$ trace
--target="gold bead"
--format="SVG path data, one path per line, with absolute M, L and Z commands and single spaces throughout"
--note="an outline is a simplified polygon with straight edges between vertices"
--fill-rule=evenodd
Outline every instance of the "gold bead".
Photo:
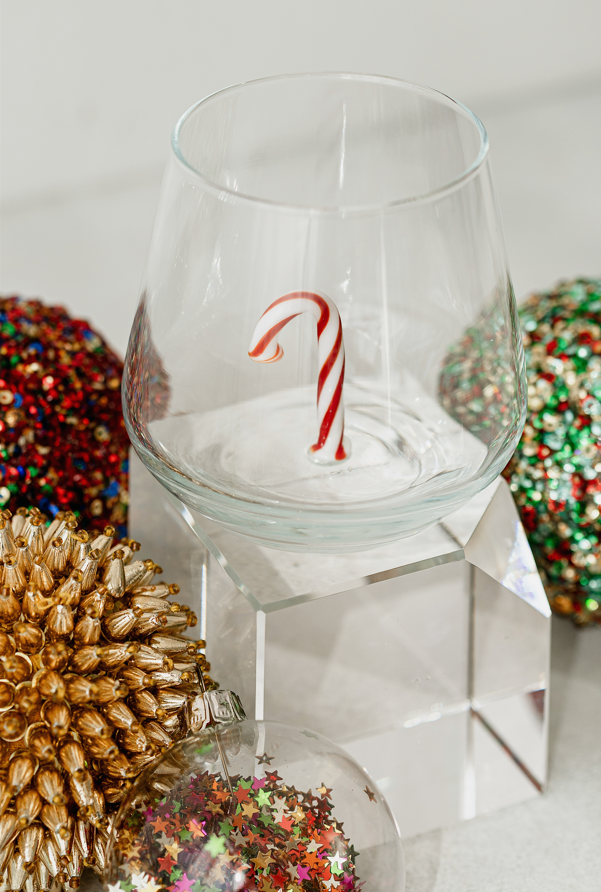
M 172 656 L 195 651 L 195 646 L 188 640 L 159 633 L 154 633 L 147 643 L 153 648 L 165 655 Z
M 68 638 L 74 630 L 74 620 L 72 608 L 64 604 L 60 603 L 54 605 L 49 612 L 46 622 L 46 628 L 48 636 L 52 639 Z
M 26 869 L 31 873 L 35 867 L 34 862 L 38 856 L 44 837 L 44 830 L 41 824 L 33 822 L 30 826 L 22 830 L 17 839 L 17 845 L 24 859 Z
M 34 682 L 40 693 L 44 699 L 49 700 L 55 703 L 62 702 L 66 696 L 66 686 L 64 676 L 55 670 L 45 669 L 37 673 L 35 677 Z
M 46 546 L 56 536 L 59 531 L 61 524 L 65 517 L 66 512 L 60 510 L 55 516 L 44 532 L 44 542 Z M 16 536 L 21 532 L 21 529 L 16 533 L 14 519 L 13 517 L 13 531 Z
M 106 739 L 99 737 L 91 737 L 86 739 L 86 750 L 93 759 L 98 760 L 108 760 L 116 758 L 119 753 L 119 748 L 111 738 Z
M 58 851 L 53 839 L 49 834 L 43 840 L 39 853 L 40 862 L 44 864 L 49 874 L 53 877 L 57 876 L 61 868 Z
M 173 585 L 168 585 L 164 583 L 160 583 L 160 584 L 143 587 L 137 587 L 132 590 L 132 596 L 152 597 L 159 599 L 163 599 L 167 597 L 171 594 L 179 593 L 179 586 Z
M 107 558 L 108 553 L 112 545 L 114 535 L 114 529 L 111 527 L 106 527 L 104 532 L 95 537 L 91 543 L 91 548 L 99 550 L 101 555 L 99 562 L 99 566 L 103 566 Z M 107 535 L 106 530 L 110 530 Z M 113 532 L 110 532 L 111 528 Z
M 171 736 L 175 738 L 182 733 L 182 725 L 179 714 L 169 714 L 160 719 L 162 725 Z
M 75 522 L 71 528 L 70 524 L 62 537 L 67 550 L 68 560 L 69 565 L 74 566 L 74 556 L 78 553 L 80 544 L 79 533 Z
M 130 771 L 134 777 L 137 775 L 155 760 L 156 756 L 154 750 L 148 752 L 135 754 L 130 760 Z
M 136 653 L 139 651 L 139 644 L 132 642 L 124 642 L 120 643 L 110 644 L 102 647 L 100 656 L 102 667 L 109 671 L 116 671 Z
M 94 857 L 96 862 L 97 870 L 103 875 L 106 868 L 106 843 L 97 835 L 94 845 Z
M 26 578 L 30 575 L 33 563 L 33 555 L 32 555 L 27 541 L 22 537 L 17 537 L 15 543 L 17 563 L 19 568 Z
M 0 852 L 15 839 L 19 831 L 16 814 L 13 812 L 5 812 L 0 818 Z
M 16 647 L 20 651 L 27 654 L 38 653 L 44 645 L 45 641 L 44 633 L 39 626 L 33 623 L 21 622 L 17 622 L 13 627 L 13 635 Z
M 146 576 L 148 572 L 148 568 L 145 561 L 133 561 L 133 562 L 125 567 L 124 573 L 125 581 L 125 590 L 133 590 Z
M 33 667 L 29 657 L 20 653 L 15 653 L 15 655 L 10 657 L 5 658 L 2 662 L 3 673 L 6 679 L 17 685 L 22 682 L 27 680 L 33 675 Z
M 109 738 L 111 734 L 110 727 L 101 713 L 92 708 L 84 708 L 77 712 L 74 718 L 74 727 L 83 737 L 100 737 Z
M 125 757 L 123 753 L 119 753 L 117 757 L 107 762 L 104 768 L 105 773 L 110 777 L 116 779 L 125 779 L 131 777 L 135 777 L 137 773 L 131 766 L 130 761 Z
M 102 624 L 103 630 L 107 638 L 111 640 L 125 640 L 134 627 L 138 618 L 134 610 L 127 608 L 115 612 L 109 615 L 104 617 Z
M 103 648 L 95 645 L 81 647 L 72 654 L 70 662 L 70 667 L 73 671 L 84 675 L 95 671 L 100 665 Z
M 53 605 L 52 599 L 47 597 L 40 592 L 29 585 L 25 592 L 21 606 L 25 619 L 33 623 L 41 623 L 43 619 Z
M 54 588 L 54 579 L 51 573 L 45 564 L 42 557 L 37 556 L 34 560 L 29 581 L 29 585 L 34 589 L 38 590 L 43 594 L 49 594 Z
M 138 668 L 149 672 L 165 670 L 165 656 L 157 650 L 144 644 L 140 644 L 138 652 L 132 658 L 132 663 Z
M 38 767 L 37 760 L 29 753 L 20 749 L 14 753 L 10 760 L 8 768 L 8 783 L 14 795 L 22 791 L 31 781 Z
M 176 634 L 182 632 L 189 626 L 194 626 L 197 622 L 196 616 L 191 611 L 190 613 L 183 612 L 176 614 L 172 613 L 166 616 L 166 620 L 164 624 L 165 632 L 172 634 Z
M 172 685 L 177 685 L 181 682 L 183 677 L 181 672 L 173 668 L 170 672 L 155 672 L 151 673 L 151 683 L 153 687 L 168 687 Z M 193 676 L 190 676 L 188 680 L 193 680 Z
M 84 615 L 77 623 L 74 629 L 73 642 L 76 647 L 88 646 L 98 643 L 101 633 L 101 624 L 100 619 L 92 617 L 91 615 Z
M 135 634 L 142 636 L 146 636 L 160 630 L 165 630 L 168 624 L 168 619 L 165 612 L 155 613 L 146 612 L 135 621 Z
M 152 679 L 150 675 L 134 666 L 128 666 L 120 670 L 119 677 L 128 687 L 130 691 L 135 691 L 152 686 Z
M 188 695 L 184 692 L 169 688 L 160 688 L 157 693 L 158 705 L 167 713 L 178 712 L 184 706 L 188 699 Z
M 121 549 L 112 555 L 106 565 L 103 576 L 103 582 L 106 586 L 110 595 L 116 599 L 123 596 L 125 589 L 125 575 Z
M 13 639 L 4 631 L 0 631 L 0 659 L 14 655 L 16 650 Z
M 109 703 L 103 708 L 103 712 L 112 724 L 118 729 L 128 731 L 137 731 L 141 726 L 134 714 L 128 706 L 120 701 L 114 701 Z
M 40 514 L 29 518 L 29 526 L 23 530 L 21 535 L 26 539 L 31 553 L 33 557 L 39 556 L 43 554 L 45 549 L 44 540 L 44 521 Z
M 89 615 L 101 619 L 104 613 L 106 606 L 108 591 L 105 585 L 99 585 L 95 590 L 82 597 L 79 606 L 80 615 L 83 615 L 86 611 L 90 611 Z
M 58 739 L 64 737 L 68 732 L 71 722 L 71 715 L 69 707 L 66 703 L 53 703 L 47 700 L 43 705 L 41 711 L 41 717 L 53 736 Z
M 34 892 L 50 892 L 53 882 L 53 877 L 51 877 L 50 873 L 45 863 L 39 857 L 36 862 L 34 878 L 35 877 L 36 886 Z
M 96 694 L 95 699 L 98 704 L 105 704 L 118 699 L 126 697 L 129 693 L 129 689 L 126 683 L 122 680 L 117 680 L 104 676 L 96 679 Z
M 56 641 L 47 644 L 42 651 L 40 657 L 42 666 L 47 669 L 61 671 L 68 665 L 71 651 L 65 642 L 60 641 Z
M 42 800 L 37 790 L 30 787 L 24 790 L 16 796 L 15 809 L 17 817 L 17 822 L 20 828 L 28 826 L 37 818 L 41 811 L 42 807 Z
M 0 520 L 0 559 L 5 559 L 6 556 L 14 554 L 15 548 L 12 526 L 3 516 Z
M 94 700 L 96 696 L 97 690 L 96 683 L 85 676 L 75 675 L 69 675 L 66 679 L 67 698 L 73 705 L 84 705 Z
M 35 785 L 38 792 L 43 799 L 50 804 L 61 805 L 65 805 L 67 801 L 64 792 L 63 777 L 60 771 L 54 768 L 48 767 L 43 767 L 38 770 L 35 777 Z
M 70 789 L 73 797 L 77 805 L 81 808 L 85 808 L 93 806 L 94 802 L 93 791 L 93 782 L 91 774 L 86 770 L 76 772 L 69 776 Z
M 59 744 L 59 760 L 63 768 L 69 775 L 85 769 L 86 761 L 85 753 L 82 744 L 73 739 L 68 738 Z
M 65 806 L 61 806 L 46 804 L 42 808 L 40 815 L 42 822 L 50 831 L 52 840 L 57 851 L 59 864 L 61 856 L 66 856 L 70 848 L 70 844 L 72 835 L 73 823 Z
M 72 607 L 76 607 L 80 602 L 82 594 L 82 585 L 83 575 L 79 569 L 73 569 L 67 579 L 59 585 L 54 594 L 54 599 L 61 604 Z
M 3 780 L 0 780 L 0 817 L 5 813 L 8 806 L 13 797 L 13 792 L 7 781 Z
M 13 856 L 8 866 L 9 882 L 11 890 L 20 890 L 22 887 L 28 875 L 27 871 L 25 867 L 25 862 L 22 854 L 18 851 L 13 851 Z
M 25 745 L 38 760 L 45 762 L 54 760 L 56 756 L 56 751 L 53 739 L 47 727 L 42 723 L 34 723 L 28 727 L 25 737 Z
M 23 507 L 19 507 L 16 511 L 11 520 L 11 525 L 14 539 L 16 539 L 20 534 L 26 521 L 27 513 L 27 509 Z
M 0 624 L 6 627 L 13 624 L 20 618 L 21 612 L 21 606 L 14 592 L 21 593 L 25 587 L 25 578 L 17 566 L 15 561 L 14 566 L 10 566 L 10 569 L 12 574 L 10 582 L 7 582 L 0 590 Z M 9 571 L 9 565 L 5 565 L 5 580 Z M 16 576 L 20 576 L 21 580 L 17 585 Z
M 81 589 L 82 593 L 87 593 L 93 589 L 99 564 L 101 553 L 99 549 L 92 549 L 77 565 L 77 570 L 82 574 Z
M 134 710 L 140 718 L 150 718 L 161 717 L 163 713 L 157 700 L 150 691 L 144 689 L 140 689 L 133 692 L 130 699 Z
M 73 546 L 71 556 L 71 560 L 74 566 L 82 570 L 81 564 L 90 553 L 91 551 L 91 543 L 89 534 L 84 530 L 79 531 L 79 532 L 72 534 Z
M 136 607 L 140 609 L 144 612 L 151 612 L 164 611 L 173 606 L 159 597 L 147 595 L 133 594 L 130 599 L 130 605 L 132 608 Z
M 129 753 L 141 753 L 145 752 L 150 748 L 154 749 L 141 727 L 135 731 L 121 731 L 118 736 L 119 744 Z
M 126 781 L 121 783 L 117 781 L 109 779 L 105 779 L 103 782 L 103 790 L 106 801 L 111 805 L 119 803 L 124 799 L 129 789 L 126 785 Z
M 87 860 L 93 857 L 93 853 L 95 833 L 94 827 L 87 821 L 79 819 L 75 823 L 75 829 L 74 833 L 76 842 L 85 860 Z
M 45 564 L 52 575 L 57 579 L 64 574 L 68 564 L 69 550 L 68 544 L 59 538 L 54 538 L 47 547 L 42 557 Z
M 14 700 L 15 692 L 15 685 L 12 683 L 5 680 L 0 680 L 0 710 L 6 710 L 11 706 Z
M 169 747 L 174 740 L 162 725 L 155 721 L 150 721 L 143 724 L 144 730 L 147 737 L 155 746 L 160 748 Z
M 35 715 L 38 713 L 42 705 L 42 699 L 40 693 L 31 682 L 23 682 L 16 687 L 15 696 L 15 706 L 21 713 L 27 717 Z

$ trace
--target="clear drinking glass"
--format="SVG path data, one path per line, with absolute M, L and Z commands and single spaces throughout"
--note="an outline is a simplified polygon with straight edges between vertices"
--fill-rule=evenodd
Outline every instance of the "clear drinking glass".
M 480 121 L 462 105 L 433 90 L 389 78 L 348 74 L 312 74 L 265 79 L 225 89 L 190 108 L 175 128 L 140 301 L 129 344 L 124 381 L 124 411 L 133 445 L 152 473 L 185 504 L 238 533 L 287 550 L 338 551 L 366 548 L 423 530 L 462 505 L 501 472 L 522 431 L 526 406 L 522 347 L 497 206 L 489 172 L 487 135 Z

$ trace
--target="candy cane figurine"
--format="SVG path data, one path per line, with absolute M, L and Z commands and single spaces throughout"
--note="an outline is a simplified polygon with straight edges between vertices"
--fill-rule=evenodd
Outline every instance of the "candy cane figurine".
M 302 313 L 309 313 L 316 318 L 317 324 L 319 371 L 317 395 L 317 408 L 319 427 L 318 441 L 309 448 L 317 459 L 324 461 L 341 461 L 347 458 L 347 452 L 343 443 L 344 428 L 343 388 L 345 368 L 345 357 L 342 326 L 337 308 L 333 301 L 325 295 L 313 292 L 300 291 L 287 294 L 274 301 L 265 311 L 259 320 L 252 337 L 249 352 L 250 358 L 258 362 L 277 362 L 283 355 L 283 349 L 276 338 L 287 323 Z

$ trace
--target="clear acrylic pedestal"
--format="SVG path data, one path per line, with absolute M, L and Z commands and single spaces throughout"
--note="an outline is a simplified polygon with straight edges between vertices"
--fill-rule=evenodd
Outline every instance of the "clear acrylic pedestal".
M 551 621 L 545 593 L 507 485 L 500 478 L 460 510 L 426 532 L 371 551 L 341 555 L 291 553 L 263 547 L 236 536 L 190 510 L 163 489 L 132 452 L 130 479 L 130 535 L 143 544 L 142 556 L 151 557 L 164 568 L 166 581 L 180 584 L 180 599 L 193 607 L 201 619 L 193 634 L 206 639 L 213 678 L 239 694 L 248 716 L 282 721 L 320 732 L 345 747 L 369 772 L 385 795 L 406 837 L 532 798 L 542 792 L 546 780 L 549 666 Z

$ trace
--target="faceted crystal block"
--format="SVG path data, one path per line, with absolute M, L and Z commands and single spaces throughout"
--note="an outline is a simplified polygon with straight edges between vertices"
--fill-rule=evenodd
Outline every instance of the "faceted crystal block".
M 166 580 L 180 583 L 183 598 L 201 618 L 193 634 L 207 639 L 211 673 L 223 687 L 237 691 L 249 717 L 282 721 L 320 732 L 345 747 L 366 769 L 384 792 L 404 835 L 409 836 L 534 797 L 543 790 L 546 778 L 550 636 L 550 609 L 507 484 L 499 478 L 462 509 L 425 532 L 370 551 L 334 555 L 287 552 L 264 547 L 224 530 L 167 494 L 132 453 L 131 476 L 130 534 L 144 544 L 144 552 L 164 567 Z

